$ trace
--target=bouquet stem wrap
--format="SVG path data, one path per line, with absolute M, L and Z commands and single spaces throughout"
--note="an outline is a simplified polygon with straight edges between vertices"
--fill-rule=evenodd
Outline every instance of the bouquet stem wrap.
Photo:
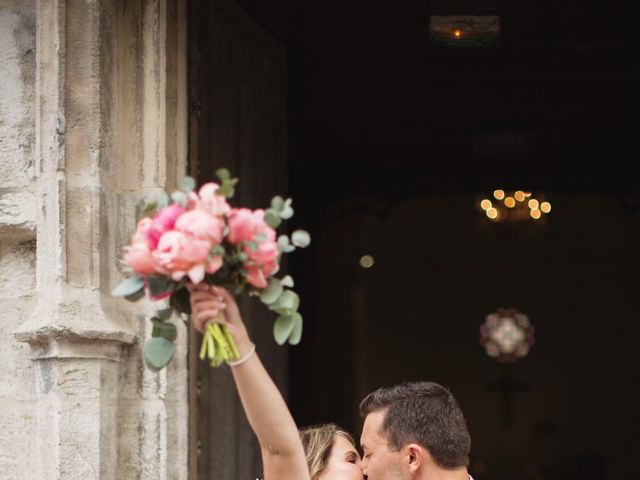
M 220 312 L 217 316 L 206 324 L 204 335 L 199 356 L 200 360 L 208 359 L 211 366 L 216 367 L 227 361 L 237 360 L 239 357 L 239 353 L 233 339 L 225 325 L 221 325 L 217 322 L 224 321 L 224 313 Z

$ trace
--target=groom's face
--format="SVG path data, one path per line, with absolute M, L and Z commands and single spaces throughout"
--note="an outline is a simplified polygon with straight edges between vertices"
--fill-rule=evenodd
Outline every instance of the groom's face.
M 368 414 L 365 420 L 361 437 L 361 444 L 364 454 L 361 465 L 364 475 L 366 475 L 368 480 L 403 480 L 408 478 L 408 470 L 404 468 L 403 461 L 405 457 L 403 450 L 397 451 L 389 447 L 387 437 L 383 429 L 384 418 L 386 414 L 386 409 Z

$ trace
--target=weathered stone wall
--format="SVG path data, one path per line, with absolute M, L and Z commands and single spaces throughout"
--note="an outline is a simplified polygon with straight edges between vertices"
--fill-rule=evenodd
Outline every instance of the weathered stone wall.
M 0 84 L 2 88 L 0 95 L 0 433 L 0 477 L 9 479 L 35 478 L 35 465 L 30 457 L 31 445 L 36 434 L 36 415 L 35 372 L 28 345 L 15 341 L 12 333 L 29 319 L 36 301 L 35 289 L 36 279 L 36 208 L 34 164 L 35 115 L 35 0 L 29 1 L 0 1 Z
M 188 439 L 186 331 L 179 328 L 179 350 L 169 370 L 153 375 L 141 363 L 140 346 L 149 334 L 149 304 L 130 305 L 108 294 L 121 277 L 119 261 L 122 246 L 127 243 L 142 204 L 161 190 L 173 187 L 186 169 L 186 87 L 185 2 L 174 0 L 0 0 L 0 170 L 0 451 L 0 475 L 3 479 L 182 479 L 187 477 Z

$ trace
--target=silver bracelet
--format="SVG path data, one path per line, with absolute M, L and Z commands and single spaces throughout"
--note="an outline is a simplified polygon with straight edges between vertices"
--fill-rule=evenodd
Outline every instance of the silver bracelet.
M 243 357 L 237 360 L 233 361 L 227 361 L 226 363 L 231 367 L 237 366 L 242 364 L 249 360 L 251 356 L 255 353 L 256 347 L 254 343 L 251 348 L 247 354 Z

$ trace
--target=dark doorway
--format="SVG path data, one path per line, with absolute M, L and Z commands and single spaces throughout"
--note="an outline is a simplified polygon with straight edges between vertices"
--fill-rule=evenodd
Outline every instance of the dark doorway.
M 441 0 L 382 3 L 355 1 L 306 2 L 237 0 L 262 27 L 286 47 L 288 59 L 288 178 L 296 212 L 293 227 L 309 228 L 314 240 L 310 249 L 292 255 L 289 262 L 302 297 L 305 326 L 302 344 L 289 350 L 289 399 L 298 424 L 336 421 L 359 435 L 358 401 L 376 386 L 426 377 L 451 387 L 465 411 L 473 438 L 471 471 L 479 480 L 624 479 L 634 476 L 631 453 L 640 447 L 636 434 L 639 377 L 634 354 L 638 336 L 638 273 L 640 265 L 640 185 L 635 117 L 639 105 L 633 92 L 639 78 L 636 47 L 622 2 Z M 480 344 L 479 328 L 489 314 L 502 307 L 525 312 L 535 329 L 535 341 L 528 355 L 514 363 L 498 363 Z M 495 189 L 528 191 L 545 198 L 554 206 L 544 222 L 492 223 L 477 205 L 482 198 L 491 198 Z M 494 16 L 499 18 L 499 39 L 481 46 L 447 46 L 432 39 L 429 20 L 436 15 Z M 374 266 L 365 269 L 358 263 L 365 254 L 374 258 Z

